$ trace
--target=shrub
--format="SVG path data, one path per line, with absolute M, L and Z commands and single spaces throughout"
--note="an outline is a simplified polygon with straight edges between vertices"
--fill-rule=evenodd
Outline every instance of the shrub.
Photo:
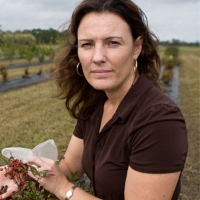
M 179 47 L 178 47 L 174 45 L 171 45 L 167 47 L 165 51 L 165 55 L 168 56 L 174 56 L 172 57 L 176 60 L 179 54 Z
M 172 80 L 173 76 L 173 71 L 170 69 L 165 69 L 162 74 L 162 79 L 165 84 L 170 84 L 168 83 Z
M 18 159 L 16 159 L 12 156 L 11 155 L 10 159 L 4 159 L 7 164 L 6 166 L 0 167 L 0 171 L 5 171 L 4 176 L 8 177 L 13 180 L 18 187 L 19 191 L 18 192 L 13 194 L 12 197 L 11 197 L 7 199 L 19 200 L 17 199 L 32 200 L 46 200 L 44 199 L 53 200 L 58 200 L 56 196 L 52 194 L 41 186 L 40 187 L 39 183 L 34 180 L 32 180 L 26 181 L 29 172 L 40 177 L 40 178 L 44 178 L 50 176 L 55 176 L 51 173 L 52 172 L 47 170 L 39 171 L 34 167 L 30 166 Z M 73 183 L 87 192 L 93 194 L 93 191 L 91 183 L 87 176 L 85 175 L 79 180 L 77 181 L 79 175 L 77 171 L 76 173 L 72 173 L 72 183 Z M 6 192 L 9 187 L 10 186 L 4 185 L 0 190 L 0 195 Z
M 0 67 L 0 71 L 3 78 L 3 82 L 6 82 L 8 79 L 8 74 L 6 66 L 1 64 Z
M 179 51 L 179 47 L 178 47 L 174 45 L 171 45 L 167 47 L 165 51 L 165 56 L 163 60 L 164 63 L 162 64 L 164 64 L 166 69 L 171 69 L 175 66 L 179 65 L 180 63 L 180 61 L 178 59 Z
M 175 65 L 175 60 L 173 56 L 171 55 L 169 56 L 165 56 L 164 61 L 165 69 L 172 69 Z

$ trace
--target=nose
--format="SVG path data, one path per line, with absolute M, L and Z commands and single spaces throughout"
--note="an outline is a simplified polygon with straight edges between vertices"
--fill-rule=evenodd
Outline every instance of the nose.
M 96 45 L 94 49 L 93 60 L 94 63 L 99 64 L 104 63 L 106 60 L 106 51 L 104 47 L 100 45 Z

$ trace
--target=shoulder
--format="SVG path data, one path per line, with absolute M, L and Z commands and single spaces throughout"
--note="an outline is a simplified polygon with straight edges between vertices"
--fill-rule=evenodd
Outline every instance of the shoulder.
M 137 124 L 139 125 L 153 123 L 160 121 L 172 121 L 170 120 L 180 121 L 184 122 L 184 118 L 180 109 L 170 98 L 156 88 L 155 86 L 151 85 L 145 92 L 141 91 L 142 95 L 137 104 L 135 111 L 135 119 Z
M 187 137 L 187 130 L 184 118 L 179 108 L 173 103 L 172 104 L 166 103 L 156 103 L 150 105 L 146 107 L 141 108 L 141 112 L 138 112 L 136 116 L 132 125 L 132 131 L 129 132 L 129 148 L 131 152 L 131 158 L 130 164 L 133 169 L 144 172 L 153 173 L 165 173 L 178 171 L 182 169 L 184 165 L 187 152 L 188 148 Z

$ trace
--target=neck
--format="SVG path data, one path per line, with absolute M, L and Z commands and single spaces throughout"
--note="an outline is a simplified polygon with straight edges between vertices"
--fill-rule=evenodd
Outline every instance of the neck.
M 121 102 L 127 93 L 134 84 L 135 84 L 139 77 L 138 72 L 135 77 L 134 75 L 134 80 L 130 80 L 127 84 L 122 85 L 119 89 L 111 91 L 105 91 L 106 94 L 108 98 L 106 102 L 108 104 L 114 107 L 118 107 L 118 106 Z

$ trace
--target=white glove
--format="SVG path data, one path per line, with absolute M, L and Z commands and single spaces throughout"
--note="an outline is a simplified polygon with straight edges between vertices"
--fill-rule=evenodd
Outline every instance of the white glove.
M 19 159 L 24 163 L 26 163 L 30 157 L 34 156 L 38 156 L 52 159 L 56 161 L 57 159 L 58 161 L 58 153 L 57 148 L 53 139 L 51 139 L 46 141 L 42 143 L 41 143 L 32 149 L 32 150 L 27 148 L 17 147 L 11 147 L 2 149 L 1 154 L 2 152 L 2 155 L 8 158 L 10 158 L 12 155 L 15 159 Z

